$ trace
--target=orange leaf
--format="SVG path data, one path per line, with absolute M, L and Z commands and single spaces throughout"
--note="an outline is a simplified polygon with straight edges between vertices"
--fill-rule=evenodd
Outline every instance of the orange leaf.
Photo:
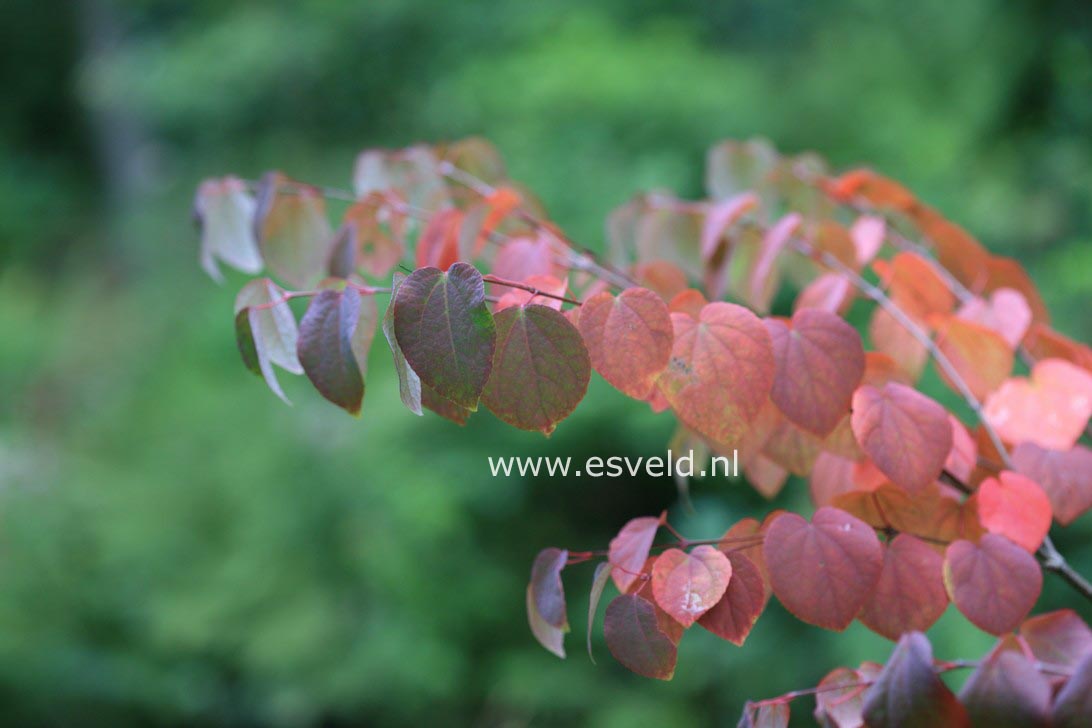
M 949 361 L 974 396 L 981 400 L 999 387 L 1011 373 L 1014 361 L 1013 350 L 1002 336 L 994 330 L 983 325 L 950 316 L 937 318 L 936 345 Z M 938 368 L 941 378 L 956 390 L 955 385 L 943 371 Z
M 579 328 L 587 346 L 593 367 L 610 383 L 624 393 L 637 399 L 644 399 L 649 395 L 657 379 L 666 368 L 671 355 L 674 333 L 672 321 L 665 303 L 658 295 L 645 288 L 628 288 L 616 297 L 605 291 L 584 302 L 579 319 Z
M 684 627 L 689 627 L 700 617 L 707 612 L 723 597 L 732 576 L 732 564 L 726 556 L 711 545 L 700 545 L 688 553 L 678 549 L 669 549 L 660 554 L 652 568 L 652 590 L 657 604 Z
M 1036 551 L 1049 530 L 1051 522 L 1051 505 L 1041 487 L 1029 478 L 1014 472 L 1004 471 L 996 478 L 987 478 L 980 486 L 976 494 L 980 521 L 989 532 L 1003 535 L 1032 554 Z

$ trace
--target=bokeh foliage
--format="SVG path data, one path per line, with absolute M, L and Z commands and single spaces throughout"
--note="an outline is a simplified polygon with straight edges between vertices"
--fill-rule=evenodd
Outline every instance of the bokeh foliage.
M 353 154 L 362 147 L 483 134 L 502 148 L 514 177 L 529 184 L 574 238 L 598 248 L 606 213 L 640 188 L 663 187 L 697 195 L 705 147 L 721 138 L 764 134 L 788 152 L 816 149 L 838 167 L 865 162 L 907 184 L 998 252 L 1018 256 L 1038 281 L 1062 331 L 1085 341 L 1092 337 L 1086 306 L 1092 291 L 1092 19 L 1086 3 L 972 0 L 678 3 L 645 1 L 498 3 L 481 0 L 304 0 L 288 3 L 157 0 L 81 0 L 49 10 L 30 0 L 7 0 L 0 16 L 0 333 L 0 706 L 8 724 L 136 725 L 145 724 L 301 725 L 370 723 L 672 725 L 733 723 L 742 701 L 812 684 L 833 666 L 886 656 L 890 644 L 856 626 L 842 639 L 771 611 L 742 650 L 703 634 L 685 643 L 674 683 L 651 685 L 605 659 L 595 668 L 579 652 L 584 620 L 576 618 L 564 664 L 535 645 L 524 624 L 523 587 L 533 554 L 544 545 L 598 548 L 628 518 L 678 506 L 671 481 L 491 479 L 486 455 L 651 455 L 661 451 L 671 423 L 595 381 L 589 399 L 549 440 L 503 427 L 483 413 L 464 429 L 402 410 L 383 342 L 373 348 L 363 421 L 353 421 L 320 401 L 303 382 L 289 382 L 290 410 L 239 366 L 228 315 L 240 277 L 219 289 L 200 273 L 187 207 L 197 179 L 233 171 L 252 178 L 272 166 L 309 181 L 346 187 Z M 729 520 L 767 507 L 741 482 L 696 482 L 687 535 L 714 537 Z M 949 614 L 931 634 L 942 658 L 979 655 L 989 640 Z M 1085 520 L 1063 532 L 1058 543 L 1085 573 L 1092 571 L 1092 525 Z M 1072 603 L 1069 593 L 1048 578 L 1043 607 Z M 566 574 L 571 604 L 587 593 L 580 568 Z M 782 501 L 803 501 L 803 488 L 789 485 Z

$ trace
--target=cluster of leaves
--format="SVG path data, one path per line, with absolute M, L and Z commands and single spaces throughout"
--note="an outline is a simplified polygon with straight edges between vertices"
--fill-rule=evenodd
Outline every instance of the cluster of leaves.
M 885 666 L 867 661 L 855 669 L 840 667 L 827 674 L 817 687 L 746 705 L 739 726 L 774 728 L 788 726 L 791 701 L 805 695 L 815 695 L 814 718 L 822 725 L 837 728 L 904 726 L 1049 726 L 1071 728 L 1087 725 L 1092 711 L 1092 630 L 1073 610 L 1061 610 L 1030 618 L 1021 624 L 1018 631 L 999 640 L 991 651 L 978 662 L 934 660 L 931 644 L 921 632 L 909 632 L 900 638 Z M 957 669 L 973 669 L 957 696 L 938 675 Z
M 684 201 L 662 192 L 642 194 L 610 215 L 605 260 L 576 245 L 553 224 L 530 192 L 508 179 L 498 153 L 482 139 L 468 139 L 448 145 L 362 152 L 355 163 L 352 192 L 310 186 L 273 171 L 254 184 L 230 176 L 202 183 L 194 206 L 202 228 L 202 263 L 217 278 L 219 260 L 244 272 L 273 274 L 247 284 L 236 301 L 236 332 L 245 363 L 283 398 L 274 367 L 307 376 L 323 396 L 355 415 L 362 409 L 367 352 L 380 324 L 376 295 L 392 296 L 381 324 L 398 372 L 402 401 L 417 415 L 428 409 L 462 424 L 482 404 L 509 425 L 548 434 L 578 406 L 594 370 L 619 391 L 679 420 L 675 450 L 737 455 L 749 480 L 767 498 L 779 493 L 790 473 L 808 477 L 815 515 L 780 513 L 735 524 L 721 539 L 697 543 L 683 539 L 652 557 L 653 539 L 664 518 L 635 518 L 602 553 L 545 549 L 535 561 L 527 596 L 530 626 L 543 645 L 561 656 L 568 623 L 560 574 L 565 565 L 605 555 L 594 580 L 593 607 L 611 577 L 620 593 L 607 607 L 605 631 L 612 655 L 636 673 L 668 679 L 682 632 L 696 623 L 739 645 L 773 594 L 801 620 L 828 629 L 843 630 L 854 618 L 891 639 L 930 627 L 950 601 L 979 628 L 996 635 L 1018 628 L 1039 597 L 1043 567 L 1060 573 L 1089 597 L 1092 588 L 1069 568 L 1047 535 L 1052 523 L 1066 525 L 1092 507 L 1092 450 L 1080 443 L 1092 414 L 1092 350 L 1054 330 L 1037 289 L 1017 262 L 989 254 L 974 238 L 897 183 L 863 168 L 834 177 L 815 155 L 782 156 L 765 141 L 724 142 L 708 153 L 707 200 Z M 915 387 L 929 362 L 978 419 L 970 427 Z M 790 316 L 768 315 L 782 290 L 796 289 Z M 864 307 L 869 319 L 865 338 L 844 319 Z M 328 199 L 345 206 L 337 229 L 329 223 Z M 312 299 L 298 324 L 288 301 Z

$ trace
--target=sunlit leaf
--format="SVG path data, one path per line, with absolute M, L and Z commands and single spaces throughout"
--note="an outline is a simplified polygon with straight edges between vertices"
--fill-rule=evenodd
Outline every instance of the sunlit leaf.
M 1020 344 L 1030 326 L 1032 318 L 1031 310 L 1022 294 L 1015 290 L 1007 288 L 1001 288 L 991 293 L 988 300 L 977 297 L 971 298 L 962 304 L 955 314 L 961 319 L 974 322 L 987 327 L 999 333 L 1009 346 L 1014 349 Z
M 1092 374 L 1068 361 L 1057 359 L 1047 359 L 1036 363 L 1029 378 L 1020 377 L 1009 379 L 986 400 L 984 407 L 984 416 L 1003 439 L 1011 443 L 1032 442 L 1049 449 L 1066 450 L 1073 446 L 1083 431 L 1092 413 Z
M 609 547 L 609 561 L 613 567 L 612 578 L 619 591 L 625 593 L 641 572 L 644 566 L 657 531 L 664 521 L 664 516 L 656 517 L 641 517 L 630 520 L 611 541 Z
M 1051 505 L 1046 495 L 1037 483 L 1019 473 L 1004 471 L 996 478 L 988 478 L 983 481 L 976 492 L 978 513 L 982 524 L 989 532 L 1001 535 L 1032 553 L 1037 550 L 1049 530 L 1052 519 Z
M 658 557 L 652 570 L 652 588 L 656 603 L 684 627 L 688 627 L 715 605 L 723 596 L 732 576 L 732 564 L 725 555 L 712 546 L 702 544 L 688 553 L 679 549 L 668 549 Z
M 716 302 L 703 306 L 698 321 L 685 314 L 672 313 L 675 339 L 670 363 L 658 380 L 658 386 L 682 422 L 695 431 L 720 444 L 729 445 L 742 439 L 748 426 L 765 403 L 773 382 L 774 357 L 769 335 L 759 318 L 743 307 L 728 303 Z
M 656 380 L 667 366 L 671 355 L 674 333 L 671 319 L 665 302 L 652 291 L 642 288 L 628 288 L 616 297 L 606 292 L 598 294 L 583 303 L 579 319 L 579 329 L 587 346 L 592 365 L 605 379 L 622 392 L 637 399 L 644 399 L 649 395 Z

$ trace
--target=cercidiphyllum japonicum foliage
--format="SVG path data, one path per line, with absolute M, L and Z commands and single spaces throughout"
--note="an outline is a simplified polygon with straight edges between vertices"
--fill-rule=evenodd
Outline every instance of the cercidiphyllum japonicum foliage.
M 461 424 L 482 405 L 512 426 L 548 434 L 579 405 L 593 369 L 619 391 L 679 420 L 673 448 L 711 454 L 737 452 L 748 481 L 767 498 L 779 493 L 790 473 L 807 477 L 816 511 L 809 517 L 782 511 L 732 524 L 721 538 L 698 542 L 683 539 L 661 516 L 635 518 L 601 551 L 543 550 L 534 563 L 526 600 L 531 631 L 546 648 L 563 658 L 569 623 L 562 582 L 565 567 L 597 558 L 587 632 L 610 580 L 619 593 L 606 607 L 604 632 L 613 657 L 638 674 L 668 680 L 675 670 L 678 642 L 695 624 L 741 646 L 772 595 L 803 622 L 840 632 L 854 620 L 899 643 L 888 664 L 833 671 L 818 691 L 817 718 L 834 725 L 958 724 L 998 713 L 1050 717 L 1060 726 L 1092 720 L 1087 685 L 1092 678 L 1092 636 L 1074 612 L 1027 618 L 1039 595 L 1045 566 L 1091 594 L 1047 536 L 1053 522 L 1065 527 L 1092 507 L 1092 450 L 1080 443 L 1092 414 L 1092 349 L 1055 331 L 1037 288 L 1016 261 L 991 255 L 976 239 L 897 183 L 865 168 L 833 176 L 816 155 L 782 156 L 766 141 L 724 142 L 709 150 L 706 200 L 685 201 L 660 192 L 640 195 L 609 215 L 607 254 L 599 258 L 566 237 L 530 192 L 508 178 L 500 155 L 485 140 L 472 138 L 445 145 L 362 151 L 354 164 L 351 190 L 318 188 L 274 171 L 253 182 L 230 176 L 203 181 L 196 195 L 203 267 L 219 280 L 221 262 L 255 276 L 236 300 L 236 333 L 243 360 L 282 399 L 276 370 L 306 375 L 324 397 L 357 416 L 364 403 L 367 353 L 380 325 L 393 354 L 402 400 L 417 415 L 427 409 Z M 957 698 L 936 675 L 965 665 L 935 662 L 922 635 L 951 603 L 981 630 L 1003 637 Z M 915 387 L 929 362 L 977 419 L 966 423 Z M 790 695 L 749 705 L 743 724 L 784 725 Z M 785 282 L 796 294 L 791 316 L 768 315 Z M 869 316 L 865 338 L 845 320 L 852 308 Z M 310 299 L 298 323 L 289 299 Z M 998 685 L 1024 685 L 1005 697 Z M 390 299 L 381 319 L 376 297 Z M 661 529 L 673 539 L 656 544 Z

